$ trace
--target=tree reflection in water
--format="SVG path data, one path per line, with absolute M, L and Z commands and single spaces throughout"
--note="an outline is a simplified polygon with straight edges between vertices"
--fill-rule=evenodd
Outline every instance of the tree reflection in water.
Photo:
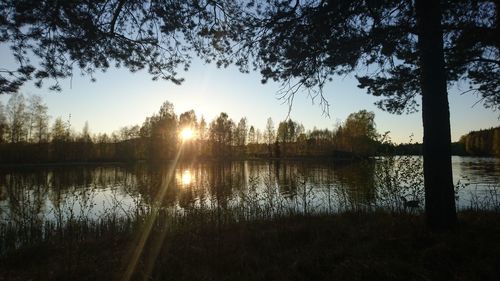
M 224 213 L 230 211 L 247 218 L 258 216 L 269 217 L 294 213 L 328 213 L 349 210 L 368 210 L 381 207 L 397 212 L 399 204 L 387 202 L 405 196 L 411 198 L 420 196 L 414 192 L 421 189 L 414 186 L 412 190 L 404 190 L 404 178 L 398 179 L 392 175 L 401 171 L 391 166 L 393 162 L 379 159 L 344 163 L 313 161 L 251 161 L 178 163 L 172 178 L 166 179 L 170 165 L 150 165 L 146 164 L 128 165 L 41 167 L 2 169 L 0 173 L 0 217 L 3 222 L 30 223 L 48 220 L 61 222 L 80 217 L 95 219 L 110 215 L 125 216 L 141 211 L 147 211 L 153 205 L 163 208 L 185 212 L 208 210 Z M 421 173 L 405 169 L 407 179 Z M 157 195 L 163 186 L 168 186 L 160 199 Z M 468 171 L 458 166 L 459 172 Z M 489 182 L 496 179 L 484 178 Z M 381 175 L 390 175 L 390 179 Z M 499 173 L 488 173 L 494 176 Z

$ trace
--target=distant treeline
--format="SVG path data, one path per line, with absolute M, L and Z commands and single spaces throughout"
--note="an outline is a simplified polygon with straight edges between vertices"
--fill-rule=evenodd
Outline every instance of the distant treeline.
M 87 123 L 80 132 L 75 132 L 71 127 L 70 117 L 67 121 L 58 116 L 50 126 L 49 121 L 48 108 L 39 96 L 31 96 L 26 100 L 22 94 L 13 94 L 5 107 L 0 102 L 0 163 L 53 162 L 69 162 L 134 161 L 141 160 L 164 161 L 180 158 L 224 159 L 245 158 L 335 157 L 340 158 L 362 157 L 385 154 L 400 154 L 421 155 L 421 144 L 417 143 L 394 145 L 389 141 L 388 132 L 383 135 L 377 133 L 374 113 L 363 110 L 350 114 L 345 121 L 336 125 L 334 129 L 314 129 L 306 131 L 303 125 L 290 119 L 279 122 L 276 128 L 272 119 L 268 118 L 265 129 L 261 130 L 249 124 L 246 118 L 242 118 L 236 123 L 226 113 L 222 113 L 208 124 L 203 115 L 199 120 L 193 109 L 178 115 L 174 112 L 174 106 L 167 100 L 156 114 L 146 118 L 142 125 L 124 127 L 110 134 L 92 134 Z M 500 135 L 500 128 L 472 132 L 453 145 L 454 154 L 489 155 L 499 155 Z M 182 138 L 183 130 L 190 130 L 189 138 Z
M 467 135 L 462 136 L 457 144 L 460 148 L 461 152 L 465 155 L 480 156 L 491 156 L 500 157 L 500 127 L 493 128 L 482 130 L 469 132 Z
M 452 155 L 469 156 L 477 156 L 500 157 L 500 127 L 493 128 L 476 131 L 472 131 L 465 135 L 461 136 L 459 141 L 451 144 Z M 407 144 L 391 145 L 388 149 L 392 154 L 407 155 L 422 155 L 422 143 L 411 143 Z
M 101 161 L 171 160 L 178 157 L 189 158 L 239 158 L 320 157 L 360 157 L 374 155 L 383 150 L 387 150 L 387 144 L 382 144 L 383 138 L 377 133 L 373 113 L 365 110 L 350 114 L 346 120 L 332 129 L 315 129 L 306 131 L 303 125 L 290 119 L 279 122 L 276 128 L 272 119 L 268 118 L 265 129 L 261 130 L 248 124 L 246 117 L 235 123 L 226 113 L 222 113 L 209 123 L 202 116 L 199 120 L 193 109 L 178 115 L 174 112 L 174 105 L 166 101 L 157 113 L 145 119 L 142 125 L 124 127 L 111 134 L 92 134 L 87 123 L 81 132 L 75 132 L 71 127 L 70 119 L 64 120 L 58 116 L 50 126 L 47 106 L 39 96 L 31 96 L 26 100 L 22 94 L 13 94 L 5 107 L 0 102 L 0 162 L 7 163 L 42 162 Z M 191 130 L 193 137 L 182 139 L 182 130 Z

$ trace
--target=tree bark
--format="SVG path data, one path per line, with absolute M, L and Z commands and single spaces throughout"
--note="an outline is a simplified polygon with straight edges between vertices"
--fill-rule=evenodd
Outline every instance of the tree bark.
M 422 98 L 422 113 L 424 133 L 423 140 L 424 175 L 425 199 L 425 213 L 428 226 L 435 230 L 445 230 L 454 227 L 456 223 L 456 213 L 454 191 L 451 164 L 451 148 L 450 117 L 447 90 L 447 83 L 443 47 L 443 35 L 441 25 L 441 12 L 440 1 L 430 0 L 416 0 L 416 13 L 418 33 L 418 50 L 420 58 L 420 75 Z

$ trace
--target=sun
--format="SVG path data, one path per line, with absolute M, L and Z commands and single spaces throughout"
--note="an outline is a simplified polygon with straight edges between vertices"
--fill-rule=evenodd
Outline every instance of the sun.
M 180 135 L 182 140 L 185 141 L 189 140 L 193 138 L 194 134 L 193 130 L 190 128 L 185 128 L 181 131 Z

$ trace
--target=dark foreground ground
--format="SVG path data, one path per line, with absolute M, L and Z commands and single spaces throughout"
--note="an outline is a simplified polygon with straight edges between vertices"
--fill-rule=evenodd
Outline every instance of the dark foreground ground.
M 172 231 L 153 230 L 132 276 L 132 280 L 500 280 L 500 214 L 464 212 L 459 215 L 460 223 L 456 230 L 445 233 L 432 233 L 425 228 L 421 217 L 405 215 L 391 215 L 382 213 L 362 214 L 353 213 L 338 215 L 284 218 L 271 221 L 231 223 L 220 226 L 187 225 Z M 112 231 L 101 229 L 98 233 L 84 232 L 69 239 L 56 240 L 10 252 L 0 258 L 0 280 L 121 280 L 127 271 L 135 249 L 140 243 L 128 231 Z

